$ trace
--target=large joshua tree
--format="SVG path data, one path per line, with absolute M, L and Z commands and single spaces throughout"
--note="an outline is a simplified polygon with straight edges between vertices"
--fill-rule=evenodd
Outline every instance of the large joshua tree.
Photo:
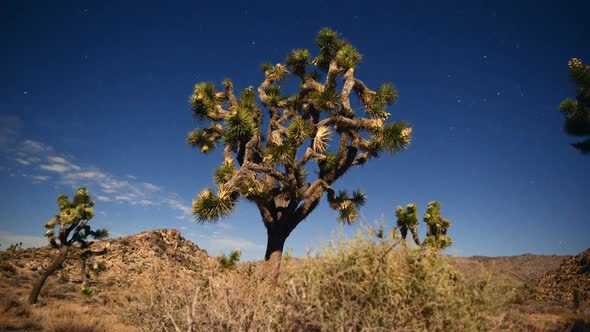
M 60 195 L 57 200 L 60 213 L 53 216 L 51 220 L 45 224 L 46 231 L 45 236 L 47 237 L 52 248 L 59 250 L 52 262 L 45 270 L 35 284 L 28 298 L 28 303 L 32 304 L 36 303 L 40 292 L 44 284 L 48 277 L 63 267 L 63 263 L 69 259 L 77 259 L 81 261 L 84 276 L 86 274 L 85 267 L 85 263 L 87 258 L 97 255 L 102 255 L 106 253 L 106 248 L 100 251 L 93 251 L 88 248 L 95 242 L 88 240 L 88 236 L 98 240 L 108 236 L 108 231 L 105 229 L 92 230 L 88 223 L 94 216 L 94 212 L 92 208 L 95 204 L 85 188 L 79 188 L 71 201 L 69 200 L 67 195 Z
M 386 123 L 390 115 L 385 109 L 397 100 L 397 91 L 391 83 L 384 83 L 376 92 L 355 76 L 355 69 L 363 57 L 351 44 L 341 39 L 335 31 L 323 27 L 316 38 L 319 54 L 313 59 L 308 49 L 294 49 L 283 63 L 262 65 L 264 79 L 257 89 L 249 87 L 236 96 L 232 82 L 228 78 L 222 82 L 223 90 L 217 91 L 213 83 L 197 83 L 190 98 L 193 115 L 203 126 L 188 134 L 188 144 L 210 154 L 219 143 L 223 146 L 223 163 L 213 172 L 217 190 L 205 189 L 193 200 L 193 212 L 198 222 L 215 221 L 232 213 L 239 196 L 253 203 L 258 207 L 267 232 L 267 244 L 265 256 L 276 278 L 285 241 L 289 235 L 318 205 L 325 193 L 331 208 L 339 211 L 339 222 L 352 223 L 357 219 L 359 209 L 365 202 L 365 196 L 359 189 L 350 193 L 344 190 L 336 191 L 332 185 L 353 166 L 365 164 L 369 159 L 377 157 L 384 151 L 395 153 L 404 149 L 411 141 L 411 127 L 404 121 Z M 297 91 L 289 96 L 283 94 L 282 85 L 288 77 L 295 77 L 300 83 Z
M 590 154 L 590 66 L 583 64 L 578 58 L 573 58 L 568 63 L 570 70 L 570 76 L 572 81 L 576 86 L 576 99 L 566 98 L 560 105 L 560 110 L 566 119 L 564 126 L 566 133 L 573 136 L 584 137 L 586 138 L 571 145 L 584 154 Z

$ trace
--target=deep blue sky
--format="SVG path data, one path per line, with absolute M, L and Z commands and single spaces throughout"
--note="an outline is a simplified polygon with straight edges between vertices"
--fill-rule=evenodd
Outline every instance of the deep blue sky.
M 306 1 L 278 3 L 194 1 L 174 2 L 3 1 L 0 5 L 0 235 L 1 249 L 21 239 L 28 244 L 44 243 L 42 224 L 56 212 L 55 196 L 85 184 L 97 200 L 95 226 L 107 226 L 115 236 L 157 228 L 175 228 L 213 254 L 240 246 L 246 259 L 263 257 L 266 234 L 255 207 L 242 202 L 233 216 L 215 225 L 196 225 L 187 212 L 193 197 L 203 188 L 212 185 L 212 171 L 222 160 L 220 154 L 205 156 L 185 145 L 186 134 L 195 127 L 187 101 L 195 82 L 232 78 L 238 89 L 259 85 L 263 79 L 259 64 L 283 62 L 292 48 L 308 48 L 315 54 L 314 36 L 321 27 L 333 27 L 365 55 L 355 74 L 374 89 L 387 80 L 397 84 L 400 101 L 389 110 L 394 120 L 407 119 L 414 127 L 414 140 L 409 150 L 395 156 L 387 156 L 350 171 L 334 188 L 363 188 L 369 198 L 361 219 L 371 222 L 382 218 L 393 226 L 395 206 L 416 201 L 422 216 L 428 201 L 439 200 L 443 205 L 443 214 L 453 222 L 450 234 L 456 243 L 448 252 L 463 255 L 509 255 L 525 253 L 574 254 L 589 247 L 588 193 L 590 157 L 584 157 L 569 145 L 573 140 L 562 132 L 563 119 L 556 109 L 563 98 L 574 95 L 574 86 L 569 83 L 567 61 L 574 56 L 590 63 L 588 1 L 452 2 L 427 1 L 391 3 Z M 285 245 L 301 256 L 337 229 L 336 213 L 323 204 L 290 237 Z M 346 231 L 353 232 L 357 226 L 347 226 Z

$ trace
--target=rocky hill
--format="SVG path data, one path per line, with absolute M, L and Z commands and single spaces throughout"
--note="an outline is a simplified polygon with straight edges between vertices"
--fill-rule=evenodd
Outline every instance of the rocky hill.
M 560 301 L 568 303 L 572 303 L 575 290 L 577 293 L 579 291 L 580 301 L 590 301 L 590 249 L 588 249 L 578 255 L 568 258 L 556 269 L 550 271 L 539 280 L 535 288 L 536 293 L 541 300 L 556 301 Z
M 24 303 L 33 284 L 39 277 L 41 272 L 50 264 L 56 252 L 49 246 L 38 248 L 20 249 L 0 252 L 0 322 L 0 331 L 11 330 L 36 331 L 41 328 L 34 322 L 40 319 L 47 321 L 52 319 L 43 318 L 51 315 L 51 308 L 57 306 L 68 308 L 69 312 L 92 312 L 91 316 L 106 321 L 118 331 L 136 331 L 133 327 L 127 326 L 121 323 L 114 312 L 116 305 L 124 305 L 132 299 L 134 292 L 140 288 L 145 278 L 144 274 L 164 266 L 179 273 L 187 275 L 198 271 L 203 267 L 215 264 L 215 260 L 191 241 L 182 237 L 179 231 L 172 229 L 159 229 L 123 237 L 95 242 L 92 247 L 97 252 L 108 246 L 107 255 L 93 257 L 88 263 L 90 275 L 90 293 L 85 294 L 80 291 L 84 280 L 80 260 L 68 260 L 58 274 L 49 278 L 42 290 L 35 316 L 19 303 Z
M 88 263 L 94 266 L 94 272 L 100 276 L 98 280 L 110 277 L 140 273 L 147 268 L 150 261 L 157 259 L 172 263 L 183 269 L 194 270 L 204 263 L 214 261 L 205 250 L 200 249 L 197 245 L 181 236 L 180 232 L 174 229 L 159 229 L 108 240 L 96 241 L 91 248 L 97 252 L 109 245 L 107 255 L 97 256 Z M 33 277 L 51 263 L 56 251 L 49 246 L 38 248 L 33 248 L 2 252 L 2 265 L 4 271 L 13 271 L 15 275 L 21 274 L 25 277 Z M 65 264 L 61 278 L 74 282 L 81 282 L 82 278 L 79 261 L 69 259 Z

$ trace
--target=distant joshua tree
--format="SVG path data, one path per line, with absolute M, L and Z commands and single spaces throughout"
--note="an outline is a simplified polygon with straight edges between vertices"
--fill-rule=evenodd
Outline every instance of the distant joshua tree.
M 236 97 L 232 83 L 228 78 L 222 82 L 223 91 L 217 91 L 213 83 L 197 83 L 190 98 L 193 115 L 206 127 L 196 129 L 188 135 L 188 144 L 204 153 L 211 153 L 218 143 L 222 145 L 224 161 L 214 174 L 217 190 L 205 189 L 193 201 L 193 212 L 198 222 L 215 221 L 232 213 L 237 201 L 241 197 L 255 204 L 258 208 L 267 231 L 267 243 L 265 257 L 271 270 L 266 269 L 277 277 L 285 241 L 290 234 L 318 205 L 325 193 L 331 208 L 339 210 L 339 222 L 352 223 L 357 219 L 359 209 L 365 202 L 365 195 L 358 189 L 349 194 L 345 189 L 338 192 L 331 186 L 354 165 L 362 165 L 384 151 L 395 153 L 407 147 L 411 139 L 411 127 L 404 121 L 385 123 L 390 115 L 385 109 L 396 101 L 398 94 L 393 84 L 385 83 L 376 92 L 355 76 L 355 69 L 363 57 L 351 44 L 341 39 L 335 31 L 323 27 L 316 38 L 319 54 L 313 59 L 308 49 L 294 49 L 284 63 L 261 65 L 265 78 L 256 90 L 251 86 L 245 89 Z M 301 81 L 298 90 L 289 96 L 284 95 L 283 84 L 288 77 L 296 77 Z M 351 93 L 357 97 L 351 100 Z
M 425 239 L 424 244 L 432 248 L 439 249 L 443 249 L 452 245 L 452 241 L 450 237 L 447 236 L 447 232 L 451 225 L 451 223 L 448 219 L 442 218 L 440 211 L 441 205 L 438 201 L 433 201 L 428 204 L 428 207 L 423 219 L 427 226 L 427 235 Z
M 565 99 L 560 105 L 560 112 L 565 115 L 566 120 L 564 125 L 564 129 L 569 135 L 586 138 L 576 143 L 573 143 L 572 146 L 584 154 L 590 154 L 590 66 L 583 64 L 578 58 L 573 58 L 568 63 L 570 70 L 570 76 L 572 81 L 576 86 L 576 100 L 569 98 Z
M 409 203 L 405 209 L 399 205 L 396 209 L 397 225 L 400 232 L 403 240 L 405 240 L 407 236 L 408 231 L 410 231 L 412 235 L 414 241 L 416 245 L 420 245 L 418 233 L 418 226 L 417 208 L 414 203 Z
M 31 292 L 28 300 L 29 304 L 33 304 L 37 302 L 38 296 L 44 284 L 48 277 L 63 267 L 63 263 L 68 259 L 79 259 L 82 263 L 83 272 L 86 276 L 85 266 L 86 260 L 90 257 L 97 255 L 102 255 L 106 253 L 107 248 L 101 251 L 93 251 L 88 248 L 95 242 L 87 240 L 89 236 L 95 239 L 101 239 L 108 236 L 108 231 L 105 229 L 99 229 L 92 231 L 88 223 L 94 216 L 94 212 L 92 208 L 95 203 L 90 196 L 85 188 L 78 188 L 71 202 L 66 195 L 60 195 L 57 200 L 60 211 L 60 213 L 54 216 L 45 226 L 47 230 L 45 234 L 49 241 L 50 245 L 54 248 L 59 250 L 59 252 L 52 262 L 42 274 L 40 278 L 35 284 Z
M 422 245 L 435 249 L 443 249 L 452 245 L 452 239 L 446 234 L 452 223 L 447 219 L 442 218 L 440 211 L 441 205 L 438 201 L 433 201 L 428 204 L 427 212 L 424 215 L 423 220 L 427 226 L 427 235 Z M 404 208 L 399 205 L 396 209 L 397 225 L 403 240 L 406 239 L 408 231 L 412 233 L 413 239 L 416 244 L 420 245 L 418 234 L 417 206 L 413 203 L 409 203 L 404 210 Z

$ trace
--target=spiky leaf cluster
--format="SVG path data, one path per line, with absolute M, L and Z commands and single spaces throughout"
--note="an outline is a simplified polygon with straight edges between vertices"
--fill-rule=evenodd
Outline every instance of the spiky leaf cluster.
M 59 209 L 59 214 L 54 215 L 52 219 L 44 225 L 46 229 L 45 235 L 49 240 L 51 245 L 56 248 L 64 246 L 71 246 L 78 242 L 83 248 L 89 246 L 88 237 L 95 239 L 101 239 L 108 236 L 108 231 L 105 229 L 92 230 L 88 223 L 94 216 L 93 206 L 96 204 L 91 198 L 85 187 L 77 188 L 77 190 L 71 202 L 66 194 L 58 196 L 57 202 Z
M 332 199 L 329 196 L 330 205 L 332 208 L 338 211 L 338 222 L 343 223 L 350 224 L 355 222 L 358 218 L 360 208 L 366 204 L 366 196 L 361 190 L 357 189 L 352 192 L 350 196 L 346 190 L 340 190 L 337 196 Z
M 214 176 L 214 180 L 216 184 L 222 184 L 227 182 L 232 178 L 236 171 L 234 167 L 234 163 L 231 161 L 227 161 L 229 162 L 224 162 L 219 168 L 215 169 Z
M 332 111 L 338 106 L 340 101 L 340 97 L 336 89 L 332 88 L 327 88 L 318 92 L 314 91 L 311 95 L 311 98 L 314 103 L 315 107 L 320 110 L 325 110 Z
M 364 101 L 366 110 L 370 117 L 378 119 L 386 120 L 390 115 L 390 113 L 386 112 L 387 107 L 393 104 L 397 101 L 398 95 L 397 89 L 395 87 L 392 83 L 385 83 L 380 86 L 379 90 L 377 90 L 375 95 L 367 96 Z M 362 99 L 362 93 L 361 96 Z
M 310 137 L 312 130 L 312 126 L 308 123 L 302 118 L 294 118 L 287 128 L 288 133 L 287 138 L 288 136 L 289 141 L 293 141 L 296 142 L 296 145 L 301 145 L 306 139 Z
M 346 69 L 354 68 L 362 59 L 362 55 L 350 44 L 345 42 L 341 47 L 336 54 L 336 63 L 340 66 Z
M 319 49 L 314 58 L 310 49 L 294 48 L 283 63 L 261 65 L 265 77 L 256 90 L 248 87 L 237 98 L 230 80 L 223 81 L 223 90 L 217 91 L 212 83 L 198 83 L 190 99 L 192 111 L 202 127 L 189 134 L 188 142 L 192 146 L 200 148 L 202 152 L 209 152 L 223 143 L 223 163 L 213 174 L 218 190 L 206 189 L 193 200 L 193 212 L 198 222 L 215 221 L 231 213 L 239 196 L 257 204 L 267 228 L 287 227 L 287 234 L 316 207 L 326 194 L 331 207 L 338 211 L 340 221 L 348 223 L 356 220 L 365 198 L 361 191 L 336 193 L 332 185 L 353 166 L 362 164 L 384 152 L 398 152 L 406 148 L 411 140 L 411 127 L 404 121 L 386 123 L 390 115 L 386 109 L 397 100 L 397 91 L 393 85 L 388 83 L 373 91 L 354 75 L 362 56 L 358 50 L 328 27 L 318 33 L 316 40 Z M 299 90 L 287 96 L 284 81 L 289 75 L 300 80 Z M 351 101 L 350 94 L 356 94 L 361 105 L 359 110 Z M 306 171 L 317 169 L 316 179 L 310 179 Z M 269 112 L 263 117 L 263 111 Z
M 319 32 L 316 38 L 316 43 L 320 50 L 320 54 L 315 58 L 314 63 L 318 68 L 324 71 L 327 71 L 331 62 L 335 57 L 337 53 L 342 47 L 344 42 L 338 37 L 338 33 L 333 30 L 329 28 L 322 28 Z
M 199 222 L 216 221 L 230 214 L 235 206 L 236 200 L 225 192 L 220 191 L 220 195 L 216 195 L 209 187 L 208 189 L 203 190 L 192 203 L 193 213 Z
M 576 99 L 566 98 L 560 105 L 559 110 L 565 116 L 566 120 L 564 125 L 564 129 L 569 135 L 586 138 L 571 145 L 584 154 L 590 154 L 590 66 L 583 64 L 581 60 L 574 58 L 568 62 L 570 70 L 570 76 L 572 81 L 576 86 Z
M 189 102 L 192 107 L 193 116 L 202 120 L 209 118 L 214 115 L 216 105 L 218 104 L 217 99 L 215 93 L 215 87 L 213 83 L 208 82 L 204 82 L 195 85 L 193 93 L 190 97 Z
M 292 73 L 296 75 L 301 76 L 305 75 L 305 70 L 310 61 L 310 52 L 306 49 L 297 49 L 292 51 L 290 55 L 286 58 L 286 63 Z
M 196 129 L 189 133 L 187 139 L 187 143 L 192 147 L 197 147 L 204 153 L 212 152 L 215 148 L 215 140 L 212 138 L 214 137 L 208 130 Z

